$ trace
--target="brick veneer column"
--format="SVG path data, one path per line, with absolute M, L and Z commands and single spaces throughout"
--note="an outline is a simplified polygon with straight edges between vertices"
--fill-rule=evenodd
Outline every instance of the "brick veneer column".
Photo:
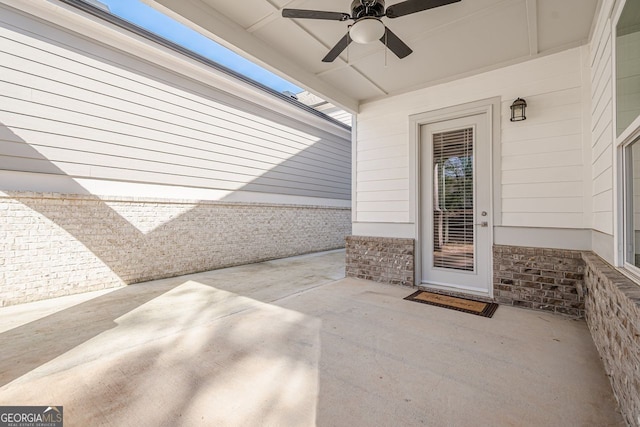
M 360 278 L 384 283 L 414 286 L 414 239 L 370 237 L 360 236 L 347 236 L 346 241 L 346 276 Z
M 584 265 L 580 251 L 495 245 L 493 250 L 494 288 L 494 296 L 498 303 L 546 311 L 579 317 L 584 317 L 584 295 L 583 291 Z

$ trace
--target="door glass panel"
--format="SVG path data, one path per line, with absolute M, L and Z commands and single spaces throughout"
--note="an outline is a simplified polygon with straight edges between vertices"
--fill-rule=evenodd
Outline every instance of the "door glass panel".
M 433 192 L 434 196 L 433 229 L 433 267 L 470 271 L 475 271 L 474 236 L 474 213 L 473 128 L 467 128 L 458 130 L 433 134 L 433 161 L 434 185 Z

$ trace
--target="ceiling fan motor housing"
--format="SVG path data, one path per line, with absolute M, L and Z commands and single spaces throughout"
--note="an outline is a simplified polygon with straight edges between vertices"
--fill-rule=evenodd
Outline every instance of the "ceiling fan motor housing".
M 356 20 L 362 17 L 367 16 L 381 17 L 384 16 L 385 10 L 385 5 L 384 0 L 353 0 L 351 5 L 352 13 L 352 18 Z

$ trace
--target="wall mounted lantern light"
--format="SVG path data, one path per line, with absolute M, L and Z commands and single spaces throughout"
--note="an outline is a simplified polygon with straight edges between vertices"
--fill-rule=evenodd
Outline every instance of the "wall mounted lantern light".
M 511 116 L 510 121 L 514 122 L 517 121 L 521 121 L 526 120 L 526 115 L 525 115 L 527 104 L 525 100 L 520 98 L 517 98 L 510 107 L 511 111 Z

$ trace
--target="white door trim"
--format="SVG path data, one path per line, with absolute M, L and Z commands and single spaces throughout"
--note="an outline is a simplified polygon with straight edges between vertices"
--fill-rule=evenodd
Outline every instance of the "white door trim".
M 477 115 L 484 114 L 486 119 L 491 152 L 490 177 L 491 186 L 490 205 L 493 209 L 489 213 L 492 226 L 502 226 L 501 209 L 501 181 L 500 177 L 501 153 L 500 131 L 501 127 L 501 97 L 497 97 L 417 114 L 409 116 L 409 160 L 410 219 L 414 224 L 414 231 L 416 238 L 414 252 L 414 283 L 419 284 L 422 280 L 422 230 L 420 206 L 421 183 L 420 166 L 420 131 L 422 126 L 439 122 Z M 493 286 L 492 282 L 493 270 L 493 247 L 494 235 L 493 228 L 489 234 L 488 248 L 489 252 L 488 280 L 489 286 L 489 296 L 493 298 Z

